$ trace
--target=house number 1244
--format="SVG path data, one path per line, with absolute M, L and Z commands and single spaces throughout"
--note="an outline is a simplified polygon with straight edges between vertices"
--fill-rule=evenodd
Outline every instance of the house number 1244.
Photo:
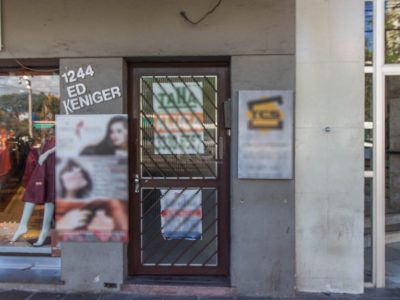
M 91 65 L 88 65 L 85 70 L 84 67 L 80 67 L 77 71 L 73 70 L 70 70 L 61 74 L 61 76 L 65 81 L 66 84 L 75 82 L 79 79 L 83 79 L 88 76 L 92 76 L 91 77 L 95 74 Z

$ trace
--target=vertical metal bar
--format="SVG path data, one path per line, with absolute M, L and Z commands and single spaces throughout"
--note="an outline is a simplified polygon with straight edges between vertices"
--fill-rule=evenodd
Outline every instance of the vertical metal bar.
M 374 128 L 373 159 L 373 168 L 375 173 L 373 179 L 373 283 L 379 288 L 385 287 L 385 104 L 384 75 L 382 71 L 385 57 L 384 32 L 385 26 L 384 22 L 385 14 L 385 0 L 374 0 L 373 25 L 374 54 L 373 63 L 374 70 L 373 79 L 373 93 L 374 97 L 373 106 L 373 115 L 375 124 Z

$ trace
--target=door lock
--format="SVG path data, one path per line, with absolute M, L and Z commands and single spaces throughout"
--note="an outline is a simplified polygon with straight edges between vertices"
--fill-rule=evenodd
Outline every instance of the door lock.
M 139 175 L 137 173 L 134 178 L 134 185 L 135 193 L 139 193 L 140 185 Z

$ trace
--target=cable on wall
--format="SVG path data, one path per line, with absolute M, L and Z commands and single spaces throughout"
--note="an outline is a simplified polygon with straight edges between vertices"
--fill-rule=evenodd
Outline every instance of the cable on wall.
M 222 1 L 223 0 L 219 0 L 215 6 L 201 17 L 200 19 L 196 21 L 192 21 L 187 15 L 185 11 L 181 11 L 180 14 L 186 21 L 194 25 L 196 25 L 203 21 L 205 19 L 211 14 L 214 13 L 217 8 L 221 5 Z
M 21 63 L 18 59 L 14 58 L 14 59 L 19 66 L 24 69 L 29 71 L 38 72 L 55 72 L 59 71 L 59 68 L 49 69 L 42 69 L 38 68 L 38 69 L 28 67 Z
M 15 56 L 12 52 L 5 47 L 2 49 L 7 53 L 8 53 L 12 60 L 13 59 L 19 67 L 23 70 L 34 72 L 43 73 L 43 72 L 48 73 L 58 72 L 59 70 L 59 68 L 54 68 L 50 69 L 40 68 L 41 67 L 35 68 L 29 67 L 27 66 L 18 59 Z

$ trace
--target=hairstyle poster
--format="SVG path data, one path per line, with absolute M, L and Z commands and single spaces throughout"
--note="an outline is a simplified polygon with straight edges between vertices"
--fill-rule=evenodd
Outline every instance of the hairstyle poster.
M 127 242 L 128 238 L 128 159 L 127 155 L 128 135 L 128 123 L 126 115 L 59 115 L 56 119 L 56 139 L 57 146 L 56 155 L 57 159 L 56 166 L 56 191 L 57 195 L 56 210 L 56 228 L 61 241 L 104 242 Z

